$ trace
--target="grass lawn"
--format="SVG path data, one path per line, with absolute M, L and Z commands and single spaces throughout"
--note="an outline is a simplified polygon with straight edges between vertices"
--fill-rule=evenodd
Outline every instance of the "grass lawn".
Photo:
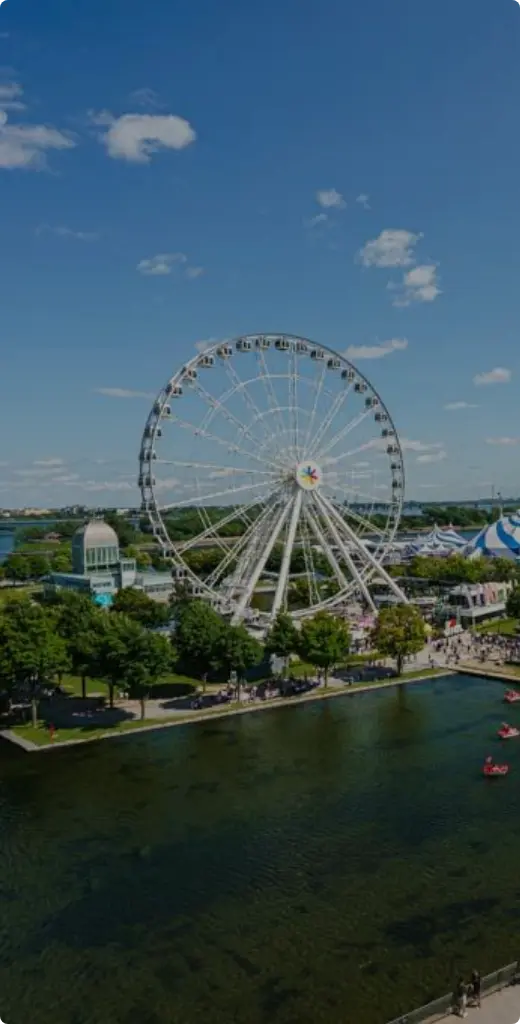
M 156 697 L 179 696 L 192 690 L 202 685 L 200 681 L 194 678 L 172 672 L 165 675 L 151 692 L 151 696 Z M 62 677 L 61 686 L 73 696 L 81 696 L 82 692 L 81 678 L 75 675 L 66 674 Z M 86 692 L 88 697 L 96 694 L 108 695 L 109 691 L 105 681 L 87 678 L 86 683 Z M 208 684 L 207 690 L 211 693 L 211 688 Z
M 476 632 L 486 634 L 491 634 L 508 635 L 512 636 L 516 634 L 520 626 L 518 619 L 506 618 L 485 623 L 476 627 Z
M 51 741 L 49 730 L 43 724 L 35 728 L 31 725 L 18 725 L 13 727 L 11 731 L 15 734 L 39 746 L 47 746 L 53 743 L 57 745 L 68 740 L 95 740 L 106 734 L 116 735 L 136 730 L 145 726 L 164 724 L 168 719 L 156 719 L 150 718 L 143 721 L 139 719 L 125 721 L 109 727 L 103 725 L 90 727 L 62 728 L 57 730 L 55 734 L 55 740 Z
M 22 598 L 32 597 L 41 592 L 43 588 L 41 584 L 36 583 L 21 587 L 0 587 L 0 604 L 14 600 L 24 599 Z

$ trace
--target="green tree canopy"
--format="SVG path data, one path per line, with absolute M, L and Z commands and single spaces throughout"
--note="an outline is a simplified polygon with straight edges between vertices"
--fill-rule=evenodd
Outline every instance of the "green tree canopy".
M 293 622 L 292 617 L 285 612 L 279 612 L 271 626 L 265 639 L 265 649 L 267 653 L 283 659 L 286 663 L 293 653 L 297 652 L 299 643 L 299 633 Z
M 420 652 L 426 643 L 427 635 L 424 621 L 420 612 L 417 608 L 411 605 L 398 605 L 392 607 L 381 609 L 374 629 L 372 633 L 372 643 L 377 651 L 396 660 L 398 675 L 402 672 L 404 657 Z
M 106 613 L 96 608 L 89 596 L 63 591 L 56 595 L 53 604 L 56 611 L 56 629 L 66 644 L 68 654 L 74 674 L 80 676 L 82 685 L 82 698 L 86 699 L 86 678 L 95 673 L 97 646 L 103 629 Z
M 327 685 L 329 672 L 332 667 L 342 661 L 348 655 L 351 639 L 348 625 L 342 620 L 324 611 L 318 611 L 315 616 L 303 621 L 299 638 L 299 652 L 302 659 L 323 670 L 325 679 L 325 685 Z
M 506 612 L 509 617 L 520 620 L 520 587 L 518 586 L 512 590 L 507 599 L 506 608 Z
M 15 685 L 28 684 L 32 687 L 34 693 L 37 685 L 51 680 L 70 666 L 65 642 L 57 632 L 55 617 L 46 609 L 25 598 L 5 603 L 0 616 L 0 676 L 6 688 L 10 693 Z M 33 699 L 33 721 L 36 722 L 36 705 Z
M 174 613 L 176 617 L 176 622 L 173 640 L 181 663 L 188 670 L 198 677 L 203 678 L 210 670 L 215 661 L 216 651 L 221 650 L 220 643 L 223 632 L 227 631 L 224 621 L 220 615 L 208 604 L 201 600 L 193 600 L 179 603 L 175 606 Z
M 236 671 L 239 681 L 243 678 L 246 672 L 261 662 L 263 655 L 263 647 L 255 638 L 251 636 L 246 627 L 242 625 L 227 625 L 221 631 L 216 643 L 212 658 L 212 668 L 228 678 L 232 671 Z
M 130 587 L 119 590 L 112 605 L 112 612 L 125 614 L 143 626 L 153 629 L 168 623 L 171 618 L 171 610 L 168 604 L 156 601 L 149 597 L 142 591 L 137 588 Z

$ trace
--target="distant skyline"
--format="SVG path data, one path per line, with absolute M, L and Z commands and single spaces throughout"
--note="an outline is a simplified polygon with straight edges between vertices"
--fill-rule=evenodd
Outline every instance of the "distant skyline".
M 462 0 L 421 6 L 409 0 L 355 6 L 332 0 L 267 0 L 256 7 L 234 0 L 143 4 L 133 0 L 78 0 L 74 5 L 28 2 L 0 4 L 0 185 L 3 209 L 0 248 L 1 400 L 0 505 L 4 507 L 84 505 L 136 506 L 139 441 L 154 396 L 173 373 L 208 342 L 260 330 L 297 333 L 342 352 L 369 378 L 387 403 L 403 443 L 409 500 L 465 499 L 520 492 L 518 229 L 518 113 L 520 18 L 514 3 Z

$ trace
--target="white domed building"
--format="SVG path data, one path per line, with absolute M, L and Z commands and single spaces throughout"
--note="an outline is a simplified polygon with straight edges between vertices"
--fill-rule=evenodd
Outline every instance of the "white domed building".
M 520 558 L 520 509 L 512 514 L 503 516 L 495 522 L 483 528 L 480 532 L 469 544 L 465 550 L 465 554 L 471 558 L 483 556 L 515 559 Z
M 45 582 L 45 590 L 50 593 L 62 590 L 72 590 L 90 595 L 100 606 L 109 606 L 118 590 L 123 588 L 132 587 L 141 590 L 151 598 L 164 601 L 168 600 L 173 590 L 173 581 L 170 573 L 138 570 L 135 559 L 125 557 L 121 555 L 118 537 L 114 530 L 101 519 L 93 519 L 78 529 L 72 537 L 72 573 L 52 573 L 47 576 Z

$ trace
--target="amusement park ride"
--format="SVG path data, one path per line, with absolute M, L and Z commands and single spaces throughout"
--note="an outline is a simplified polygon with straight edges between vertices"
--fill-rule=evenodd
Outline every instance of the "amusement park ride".
M 400 442 L 390 413 L 371 383 L 342 354 L 295 335 L 257 334 L 209 346 L 170 376 L 156 398 L 144 428 L 139 458 L 142 507 L 164 556 L 171 561 L 173 576 L 236 622 L 244 620 L 264 626 L 288 603 L 288 592 L 297 578 L 307 590 L 305 606 L 291 613 L 296 620 L 361 599 L 374 610 L 370 586 L 375 579 L 385 584 L 399 602 L 407 599 L 382 564 L 396 534 L 403 504 L 405 476 Z M 168 524 L 186 509 L 197 510 L 201 525 L 197 535 L 179 544 L 171 541 Z M 219 553 L 217 566 L 204 578 L 194 573 L 185 555 L 209 544 Z M 256 609 L 254 599 L 263 588 L 274 594 L 268 612 Z M 270 559 L 277 550 L 281 560 L 276 572 L 269 569 Z M 371 517 L 377 511 L 377 527 Z

